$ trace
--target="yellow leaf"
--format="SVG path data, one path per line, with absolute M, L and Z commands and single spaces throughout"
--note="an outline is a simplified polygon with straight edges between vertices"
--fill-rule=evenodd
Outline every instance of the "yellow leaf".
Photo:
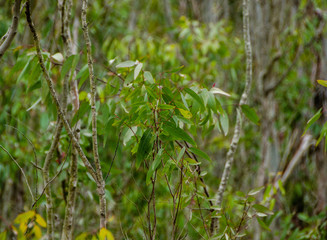
M 31 231 L 35 235 L 36 239 L 40 239 L 42 236 L 42 232 L 40 227 L 36 225 L 35 224 Z
M 192 113 L 190 111 L 179 108 L 179 110 L 184 117 L 188 119 L 192 118 Z
M 6 239 L 7 233 L 6 229 L 5 231 L 0 233 L 0 240 L 6 240 L 7 238 Z
M 46 223 L 44 219 L 43 219 L 41 215 L 37 214 L 36 215 L 36 221 L 40 226 L 45 228 L 46 227 Z
M 19 223 L 17 224 L 23 223 L 27 223 L 29 219 L 33 218 L 35 215 L 35 211 L 28 211 L 23 213 L 22 213 L 18 215 L 14 221 L 14 223 Z
M 84 233 L 86 232 L 82 233 L 81 234 L 77 236 L 75 240 L 85 240 L 88 235 L 88 233 Z
M 102 228 L 99 233 L 99 240 L 114 240 L 114 238 L 111 232 L 105 228 Z
M 327 80 L 317 80 L 317 82 L 321 85 L 325 87 L 327 87 Z
M 18 231 L 16 227 L 13 225 L 11 226 L 14 234 L 17 235 L 18 235 Z
M 21 223 L 20 223 L 19 227 L 19 231 L 24 234 L 26 232 L 27 228 L 27 224 L 23 222 Z

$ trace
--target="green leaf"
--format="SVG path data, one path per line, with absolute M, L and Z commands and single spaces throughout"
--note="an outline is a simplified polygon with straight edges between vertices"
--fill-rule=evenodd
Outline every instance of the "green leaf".
M 173 137 L 177 140 L 184 140 L 190 143 L 195 146 L 196 146 L 196 143 L 185 131 L 178 127 L 174 124 L 170 122 L 165 122 L 163 125 L 163 129 L 167 132 Z
M 125 68 L 132 67 L 136 64 L 135 63 L 134 61 L 126 61 L 121 63 L 117 65 L 116 64 L 116 68 Z
M 317 80 L 318 84 L 323 85 L 321 86 L 327 87 L 327 80 Z
M 210 157 L 207 155 L 208 154 L 196 148 L 192 147 L 188 149 L 190 150 L 190 151 L 195 154 L 202 158 L 207 160 L 210 161 L 211 161 Z
M 245 116 L 251 121 L 257 125 L 259 125 L 259 120 L 260 120 L 256 113 L 254 109 L 249 106 L 245 104 L 243 104 L 242 106 L 241 104 L 241 109 Z
M 18 82 L 22 81 L 20 80 L 26 77 L 24 76 L 27 74 L 29 74 L 29 71 L 32 67 L 31 66 L 33 62 L 33 61 L 32 57 L 31 59 L 28 60 L 30 61 L 28 61 L 23 69 L 17 79 L 17 83 Z
M 136 167 L 137 169 L 140 167 L 141 163 L 148 155 L 151 151 L 152 147 L 152 141 L 151 143 L 152 137 L 152 129 L 147 129 L 143 134 L 140 141 L 137 152 L 136 157 Z
M 86 63 L 80 70 L 76 76 L 76 79 L 78 79 L 82 77 L 86 74 L 88 75 L 89 73 L 88 65 Z
M 283 196 L 284 194 L 285 196 L 286 192 L 283 186 L 281 179 L 278 180 L 278 185 L 280 190 Z
M 74 72 L 79 61 L 80 55 L 71 55 L 74 56 L 72 64 L 70 71 L 72 73 Z M 73 76 L 73 74 L 70 74 L 70 77 L 69 82 L 72 80 Z
M 74 57 L 78 55 L 72 55 L 68 57 L 64 63 L 61 69 L 61 79 L 64 79 L 65 76 L 69 71 L 71 69 Z
M 171 105 L 165 104 L 158 104 L 158 109 L 164 110 L 173 109 L 176 107 Z
M 147 71 L 144 72 L 144 77 L 146 81 L 147 81 L 151 84 L 154 84 L 155 82 L 151 73 Z
M 146 178 L 146 183 L 147 185 L 151 183 L 151 177 L 152 177 L 154 172 L 156 171 L 159 166 L 161 162 L 161 157 L 164 149 L 162 147 L 158 152 L 155 158 L 155 159 L 152 163 L 149 170 L 148 170 Z
M 302 136 L 303 136 L 313 123 L 314 123 L 321 117 L 322 113 L 321 114 L 322 109 L 322 108 L 318 110 L 312 118 L 308 121 L 304 132 Z
M 89 71 L 87 63 L 78 73 L 76 77 L 76 79 L 79 79 L 80 78 L 79 84 L 78 85 L 79 90 L 83 84 L 84 83 L 87 78 L 88 80 L 89 75 Z
M 75 114 L 72 120 L 71 125 L 72 126 L 74 126 L 77 122 L 80 119 L 84 116 L 86 112 L 89 112 L 91 108 L 89 103 L 86 101 L 82 101 L 80 107 L 76 113 Z
M 219 115 L 218 119 L 219 123 L 219 126 L 222 131 L 225 137 L 226 136 L 227 136 L 229 128 L 229 121 L 227 113 L 223 110 L 222 109 L 222 113 L 223 114 Z
M 183 156 L 185 152 L 186 148 L 184 146 L 179 153 L 177 158 L 176 160 L 178 163 Z
M 273 213 L 271 210 L 264 206 L 259 204 L 254 204 L 253 207 L 257 212 L 266 213 L 264 214 L 272 215 Z
M 151 169 L 155 170 L 153 171 L 157 170 L 157 169 L 161 162 L 161 157 L 164 149 L 162 147 L 158 152 L 156 156 L 154 161 L 153 162 L 151 166 Z
M 197 162 L 197 161 L 191 158 L 185 158 L 185 162 L 186 161 L 191 165 L 200 165 L 201 163 L 202 162 Z
M 256 218 L 260 226 L 264 229 L 268 231 L 271 231 L 269 227 L 259 218 Z
M 143 64 L 144 63 L 139 63 L 134 70 L 134 80 L 137 78 L 142 68 Z
M 214 96 L 212 92 L 208 92 L 208 106 L 213 112 L 214 113 L 218 115 L 217 107 L 216 105 L 216 101 Z
M 189 94 L 193 99 L 199 103 L 202 109 L 204 109 L 205 108 L 204 103 L 202 98 L 192 90 L 188 88 L 183 89 L 185 90 L 185 92 Z
M 34 90 L 41 88 L 41 84 L 42 86 L 41 81 L 42 80 L 38 80 L 38 81 L 34 83 L 31 87 L 28 88 L 27 93 L 28 93 Z

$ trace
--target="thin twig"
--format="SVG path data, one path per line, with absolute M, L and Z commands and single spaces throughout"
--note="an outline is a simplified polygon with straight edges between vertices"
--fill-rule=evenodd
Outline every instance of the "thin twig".
M 40 195 L 35 201 L 32 206 L 33 207 L 40 199 L 44 193 L 49 184 L 53 182 L 59 175 L 62 171 L 68 155 L 68 153 L 63 161 L 60 169 L 53 178 L 46 183 Z M 70 142 L 68 148 L 69 151 L 70 146 Z
M 26 183 L 29 191 L 31 195 L 32 199 L 32 201 L 34 201 L 34 197 L 30 186 L 28 182 L 27 178 L 23 170 L 19 164 L 7 150 L 1 145 L 0 144 L 0 148 L 1 148 L 5 151 L 18 167 L 22 173 L 24 177 Z
M 117 152 L 119 144 L 122 131 L 120 131 L 118 139 L 115 150 L 113 159 L 112 160 L 110 167 L 107 173 L 105 179 L 105 183 L 107 179 L 108 178 L 111 171 L 111 169 L 113 165 Z

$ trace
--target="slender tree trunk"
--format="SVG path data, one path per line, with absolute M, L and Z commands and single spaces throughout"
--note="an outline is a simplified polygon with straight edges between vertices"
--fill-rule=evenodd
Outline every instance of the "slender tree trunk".
M 252 50 L 250 32 L 249 9 L 249 0 L 243 0 L 243 36 L 245 44 L 246 62 L 246 79 L 245 88 L 243 92 L 240 100 L 239 105 L 240 106 L 247 103 L 252 83 Z M 217 194 L 216 201 L 216 206 L 221 206 L 224 192 L 225 192 L 234 159 L 235 152 L 236 152 L 241 132 L 241 128 L 242 114 L 237 114 L 236 124 L 231 144 L 226 156 L 226 161 L 223 173 Z M 211 227 L 211 234 L 216 234 L 218 226 L 217 223 L 217 218 L 212 218 Z
M 84 37 L 86 44 L 87 53 L 87 57 L 89 72 L 91 92 L 91 100 L 92 122 L 92 134 L 93 152 L 94 160 L 96 168 L 96 172 L 95 172 L 97 180 L 97 191 L 99 196 L 100 202 L 100 228 L 106 228 L 106 209 L 105 188 L 105 184 L 103 179 L 103 175 L 101 170 L 101 166 L 98 152 L 97 129 L 97 112 L 95 104 L 96 104 L 96 88 L 94 72 L 93 67 L 93 61 L 91 47 L 91 42 L 88 31 L 88 25 L 87 21 L 86 16 L 88 6 L 88 0 L 83 0 L 82 11 L 82 26 Z
M 69 240 L 73 239 L 73 224 L 75 207 L 77 187 L 78 177 L 78 154 L 75 148 L 74 150 L 73 148 L 69 171 L 69 181 L 68 190 L 67 203 L 65 211 L 65 216 L 63 226 L 62 235 L 61 240 Z M 62 34 L 64 41 L 65 46 L 65 50 L 67 57 L 71 55 L 76 55 L 77 51 L 76 47 L 77 43 L 76 29 L 80 28 L 79 27 L 79 22 L 76 16 L 75 17 L 74 23 L 73 27 L 75 35 L 73 38 L 71 35 L 69 25 L 72 7 L 73 3 L 72 0 L 62 1 L 67 4 L 62 6 L 62 13 L 64 13 L 62 17 Z M 71 90 L 72 102 L 74 114 L 78 111 L 79 107 L 79 95 L 77 86 L 76 75 L 76 71 L 67 74 L 66 78 L 69 79 L 71 74 L 73 75 L 72 78 Z M 79 133 L 80 125 L 78 121 L 74 130 L 76 139 L 79 141 L 80 138 Z

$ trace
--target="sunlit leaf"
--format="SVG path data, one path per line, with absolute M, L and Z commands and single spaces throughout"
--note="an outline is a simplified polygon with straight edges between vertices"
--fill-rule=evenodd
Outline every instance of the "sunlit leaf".
M 210 89 L 210 93 L 211 92 L 214 94 L 218 94 L 230 97 L 230 94 L 229 94 L 218 88 L 214 87 Z
M 192 118 L 192 113 L 190 111 L 179 108 L 179 110 L 184 117 L 188 119 Z
M 327 80 L 317 80 L 317 82 L 321 85 L 325 87 L 327 87 Z
M 143 63 L 140 63 L 135 67 L 134 72 L 134 80 L 137 78 L 143 66 Z
M 63 64 L 64 60 L 64 59 L 63 55 L 59 52 L 58 53 L 54 53 L 56 54 L 50 56 L 50 59 L 56 64 Z
M 147 71 L 146 72 L 145 70 L 144 75 L 145 80 L 151 84 L 154 84 L 155 82 L 151 73 Z
M 117 65 L 116 64 L 116 68 L 124 68 L 133 67 L 136 63 L 133 61 L 129 61 L 131 60 L 120 63 Z

